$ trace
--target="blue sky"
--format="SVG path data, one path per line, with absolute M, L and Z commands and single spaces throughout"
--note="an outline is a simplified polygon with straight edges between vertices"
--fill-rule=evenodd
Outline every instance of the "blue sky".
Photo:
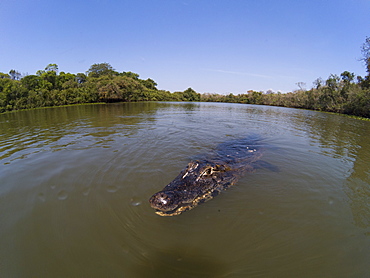
M 319 77 L 326 79 L 331 73 L 339 74 L 346 70 L 362 76 L 366 74 L 364 65 L 357 60 L 361 57 L 361 46 L 370 34 L 370 0 L 295 0 L 243 0 L 104 0 L 67 0 L 61 1 L 39 0 L 0 0 L 0 72 L 8 73 L 12 68 L 22 73 L 34 74 L 51 63 L 58 64 L 59 70 L 72 73 L 85 72 L 94 63 L 108 62 L 118 71 L 132 71 L 138 73 L 142 79 L 153 78 L 158 84 L 158 88 L 172 91 L 182 91 L 190 87 L 201 93 L 244 93 L 249 90 L 265 91 L 269 89 L 286 92 L 298 89 L 297 82 L 305 82 L 310 89 L 314 80 Z

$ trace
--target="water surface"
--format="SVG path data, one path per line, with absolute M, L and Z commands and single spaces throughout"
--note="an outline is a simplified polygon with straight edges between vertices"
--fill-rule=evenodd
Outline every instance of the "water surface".
M 235 104 L 193 103 L 158 103 L 153 102 L 79 106 L 32 110 L 0 115 L 0 277 L 365 277 L 369 274 L 370 248 L 370 122 L 332 114 L 284 108 Z M 224 142 L 245 137 L 251 134 L 258 135 L 264 148 L 263 162 L 274 167 L 265 167 L 244 176 L 236 185 L 213 200 L 179 216 L 163 217 L 156 215 L 148 203 L 148 198 L 171 181 L 190 160 L 208 153 Z

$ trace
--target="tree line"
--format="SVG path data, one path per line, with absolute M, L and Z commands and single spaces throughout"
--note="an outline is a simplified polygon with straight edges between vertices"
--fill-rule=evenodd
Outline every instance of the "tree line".
M 182 92 L 171 92 L 157 89 L 157 83 L 153 80 L 149 78 L 144 80 L 139 78 L 139 74 L 131 72 L 116 72 L 109 63 L 99 63 L 91 66 L 86 73 L 78 73 L 76 74 L 60 72 L 57 64 L 51 64 L 47 65 L 44 70 L 39 70 L 33 75 L 22 76 L 22 74 L 15 70 L 10 70 L 8 74 L 0 72 L 0 113 L 8 111 L 49 106 L 55 106 L 84 103 L 109 102 L 157 101 L 200 101 L 200 94 L 196 93 L 193 89 L 189 88 Z
M 367 73 L 365 77 L 357 76 L 353 73 L 345 71 L 339 75 L 332 74 L 325 80 L 319 78 L 314 81 L 312 88 L 308 90 L 304 89 L 303 83 L 297 83 L 300 89 L 286 94 L 270 92 L 264 93 L 251 90 L 244 94 L 232 94 L 225 95 L 204 93 L 200 94 L 189 88 L 182 92 L 171 92 L 157 89 L 157 83 L 151 79 L 140 79 L 139 74 L 131 72 L 118 72 L 108 63 L 93 64 L 85 73 L 76 74 L 60 72 L 57 64 L 50 64 L 43 70 L 38 70 L 36 74 L 23 76 L 17 70 L 10 70 L 8 74 L 0 72 L 0 113 L 15 110 L 49 106 L 56 106 L 83 103 L 110 102 L 157 101 L 194 101 L 217 102 L 227 102 L 290 107 L 340 113 L 370 118 L 370 37 L 367 37 L 361 49 Z
M 313 83 L 313 87 L 309 90 L 305 90 L 302 82 L 296 83 L 301 89 L 289 93 L 283 94 L 279 92 L 275 93 L 269 90 L 267 93 L 250 90 L 245 94 L 240 94 L 236 95 L 232 94 L 227 95 L 209 94 L 205 94 L 201 95 L 201 101 L 222 102 L 228 102 L 252 104 L 278 106 L 297 108 L 339 113 L 352 115 L 370 118 L 370 37 L 367 37 L 361 48 L 362 56 L 361 61 L 365 63 L 367 74 L 365 77 L 357 76 L 353 73 L 345 71 L 338 76 L 337 74 L 331 74 L 325 81 L 321 78 L 316 79 Z
M 260 92 L 251 90 L 244 94 L 240 94 L 236 95 L 232 94 L 227 95 L 209 94 L 201 94 L 201 101 L 238 103 L 264 105 L 277 106 L 307 109 L 320 111 L 333 112 L 370 118 L 370 79 L 368 75 L 366 78 L 358 77 L 356 82 L 353 73 L 346 71 L 339 76 L 335 74 L 331 74 L 326 80 L 319 78 L 315 80 L 313 88 L 306 90 L 302 88 L 293 92 L 288 93 Z

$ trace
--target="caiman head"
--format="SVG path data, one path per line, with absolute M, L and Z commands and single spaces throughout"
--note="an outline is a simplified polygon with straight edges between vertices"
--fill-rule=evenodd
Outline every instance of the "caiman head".
M 161 191 L 153 195 L 149 200 L 151 207 L 155 209 L 157 214 L 163 216 L 171 216 L 178 215 L 185 211 L 193 208 L 199 204 L 213 198 L 213 196 L 218 194 L 221 189 L 220 185 L 230 182 L 225 173 L 229 168 L 224 165 L 219 165 L 212 163 L 194 161 L 196 162 L 190 162 L 186 168 L 169 184 Z
M 177 191 L 160 191 L 152 196 L 149 201 L 152 208 L 156 209 L 156 213 L 162 216 L 171 216 L 180 214 L 184 210 L 181 210 L 184 204 L 191 203 L 192 199 L 191 197 L 187 196 L 187 192 Z

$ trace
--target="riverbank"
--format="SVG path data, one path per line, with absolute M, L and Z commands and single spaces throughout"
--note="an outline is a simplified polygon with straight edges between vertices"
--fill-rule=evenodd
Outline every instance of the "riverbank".
M 97 102 L 95 103 L 86 103 L 72 104 L 56 106 L 48 106 L 32 108 L 16 110 L 7 111 L 0 114 L 8 114 L 15 113 L 21 111 L 37 110 L 42 109 L 47 109 L 63 107 L 70 107 L 88 105 L 99 105 L 110 104 L 106 102 Z M 337 115 L 343 116 L 360 120 L 369 121 L 370 121 L 370 117 L 364 117 L 353 115 L 346 114 L 342 113 L 323 111 L 319 111 L 320 112 Z M 291 107 L 274 105 L 264 104 L 252 104 L 255 105 L 265 105 L 270 106 L 281 107 L 299 109 L 314 111 L 318 111 L 317 110 L 310 109 L 304 108 Z M 220 101 L 202 101 L 205 102 L 210 102 L 221 103 Z M 224 103 L 237 103 L 239 102 L 221 102 Z M 239 103 L 241 104 L 246 104 L 244 103 Z M 151 102 L 149 101 L 144 101 L 147 102 Z M 183 101 L 178 101 L 181 102 Z
M 279 92 L 277 93 L 269 93 L 267 94 L 262 92 L 250 91 L 246 94 L 240 94 L 236 95 L 232 94 L 227 95 L 209 94 L 205 94 L 201 95 L 201 101 L 208 102 L 216 102 L 239 103 L 265 105 L 305 109 L 324 112 L 329 112 L 354 116 L 364 118 L 370 118 L 370 89 L 364 84 L 339 82 L 334 88 L 326 85 L 308 90 L 297 90 L 297 91 L 284 94 Z
M 358 75 L 355 82 L 355 75 L 346 71 L 339 76 L 331 74 L 326 81 L 319 78 L 314 83 L 314 88 L 309 90 L 301 89 L 289 93 L 259 92 L 251 90 L 244 94 L 235 95 L 231 93 L 227 95 L 205 93 L 201 94 L 190 88 L 180 92 L 172 92 L 156 89 L 157 83 L 151 79 L 140 79 L 138 74 L 131 72 L 117 72 L 107 63 L 92 65 L 86 73 L 71 74 L 58 71 L 58 65 L 50 64 L 43 71 L 39 71 L 34 75 L 20 76 L 22 75 L 0 73 L 0 113 L 18 110 L 91 103 L 131 102 L 150 101 L 192 101 L 238 103 L 287 107 L 292 108 L 299 108 L 350 115 L 359 117 L 370 118 L 370 76 L 363 78 Z

